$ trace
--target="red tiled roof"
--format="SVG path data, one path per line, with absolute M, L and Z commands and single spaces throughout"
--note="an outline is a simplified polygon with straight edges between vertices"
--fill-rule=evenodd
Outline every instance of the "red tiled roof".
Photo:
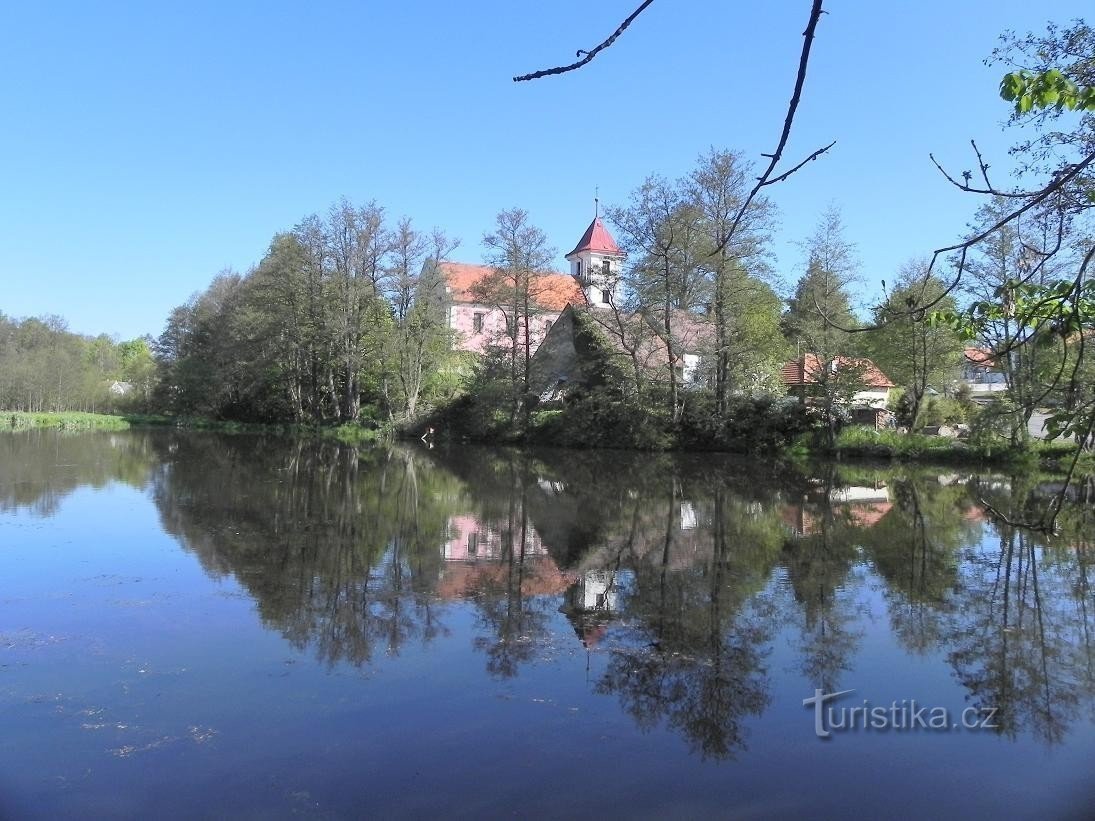
M 592 251 L 598 253 L 620 255 L 621 251 L 599 217 L 595 217 L 574 249 L 566 257 L 585 251 Z
M 816 354 L 805 354 L 802 358 L 785 363 L 781 370 L 782 382 L 789 387 L 797 387 L 808 384 L 817 384 L 816 375 L 823 369 L 823 364 Z M 852 367 L 860 371 L 862 384 L 869 388 L 886 389 L 894 387 L 894 383 L 868 358 L 836 357 L 835 360 L 838 371 Z
M 496 561 L 456 561 L 445 563 L 434 593 L 443 600 L 449 600 L 475 596 L 485 587 L 502 588 L 513 582 L 506 563 Z M 577 577 L 560 569 L 549 556 L 526 557 L 524 564 L 525 574 L 521 577 L 520 592 L 525 596 L 560 595 L 575 582 Z
M 546 310 L 561 311 L 568 303 L 581 304 L 586 301 L 580 286 L 572 276 L 565 274 L 549 273 L 535 276 L 530 288 L 530 293 L 539 308 Z M 476 294 L 476 285 L 494 274 L 493 266 L 448 262 L 442 262 L 440 267 L 453 301 L 460 303 L 482 303 L 482 298 Z
M 868 503 L 849 505 L 848 509 L 852 520 L 856 526 L 863 528 L 872 528 L 894 507 L 891 502 L 874 502 Z
M 991 351 L 991 350 L 973 347 L 966 347 L 964 350 L 964 358 L 969 362 L 977 366 L 993 368 L 998 366 L 998 355 Z

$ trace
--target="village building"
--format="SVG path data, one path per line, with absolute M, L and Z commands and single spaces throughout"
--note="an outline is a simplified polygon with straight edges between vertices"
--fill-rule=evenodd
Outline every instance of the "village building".
M 843 390 L 840 404 L 848 410 L 853 422 L 881 427 L 888 426 L 892 415 L 888 409 L 891 392 L 896 386 L 873 361 L 867 358 L 839 356 L 825 363 L 817 354 L 807 353 L 794 360 L 785 363 L 781 371 L 781 379 L 789 395 L 796 396 L 802 403 L 809 403 L 818 397 L 828 380 L 841 380 Z
M 641 315 L 580 305 L 572 305 L 562 312 L 532 359 L 530 370 L 530 386 L 544 401 L 558 398 L 576 386 L 588 387 L 603 382 L 607 368 L 617 380 L 631 379 L 637 371 L 646 382 L 668 382 L 669 349 L 665 342 L 663 325 L 656 315 Z M 684 311 L 674 311 L 671 316 L 672 345 L 675 375 L 679 385 L 685 388 L 702 387 L 707 382 L 702 365 L 704 354 L 713 345 L 713 330 L 707 318 Z
M 972 400 L 984 403 L 998 397 L 1000 393 L 1007 391 L 1006 375 L 1001 368 L 998 355 L 987 349 L 975 347 L 964 348 L 959 384 L 967 389 Z
M 523 341 L 527 322 L 536 393 L 552 394 L 560 387 L 586 383 L 593 361 L 602 361 L 606 355 L 627 372 L 639 366 L 650 380 L 667 379 L 667 350 L 661 318 L 624 313 L 617 308 L 623 301 L 621 277 L 626 257 L 598 214 L 565 258 L 571 264 L 569 273 L 536 273 L 530 278 L 530 315 L 518 319 L 517 338 Z M 443 262 L 438 266 L 445 289 L 445 307 L 454 349 L 483 355 L 492 347 L 507 349 L 511 343 L 513 309 L 492 299 L 490 283 L 498 278 L 495 269 L 489 265 Z M 680 384 L 687 386 L 701 383 L 701 352 L 710 345 L 712 335 L 708 319 L 683 311 L 674 311 L 671 317 L 673 354 Z M 578 328 L 584 321 L 587 328 L 600 327 L 600 333 L 583 340 Z M 589 343 L 594 339 L 602 350 L 594 352 Z M 549 350 L 541 351 L 544 342 L 550 338 Z
M 838 356 L 826 363 L 816 354 L 807 353 L 794 360 L 785 363 L 781 371 L 782 382 L 790 394 L 805 402 L 824 385 L 826 370 L 831 378 L 847 375 L 849 387 L 855 389 L 847 402 L 848 406 L 881 409 L 887 406 L 894 384 L 873 361 L 867 358 Z
M 509 332 L 512 310 L 488 301 L 486 283 L 496 274 L 492 266 L 451 262 L 443 262 L 438 266 L 446 287 L 448 325 L 453 332 L 453 345 L 455 349 L 480 354 L 484 353 L 492 346 L 509 346 L 511 338 Z M 548 330 L 568 304 L 584 300 L 582 289 L 571 275 L 557 273 L 535 274 L 529 290 L 532 301 L 528 317 L 522 317 L 517 339 L 523 339 L 526 320 L 533 351 L 539 346 Z

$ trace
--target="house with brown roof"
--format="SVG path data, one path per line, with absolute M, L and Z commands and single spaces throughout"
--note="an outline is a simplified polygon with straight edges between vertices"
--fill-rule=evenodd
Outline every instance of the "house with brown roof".
M 849 407 L 881 410 L 886 408 L 894 384 L 869 358 L 838 356 L 826 362 L 816 354 L 807 353 L 794 360 L 785 363 L 781 371 L 782 382 L 790 394 L 798 397 L 804 402 L 819 391 L 828 379 L 844 376 L 853 392 L 848 402 Z
M 965 386 L 969 391 L 971 400 L 987 402 L 1002 392 L 1007 391 L 1006 377 L 1001 364 L 999 355 L 988 349 L 975 347 L 965 347 L 963 355 L 960 384 Z

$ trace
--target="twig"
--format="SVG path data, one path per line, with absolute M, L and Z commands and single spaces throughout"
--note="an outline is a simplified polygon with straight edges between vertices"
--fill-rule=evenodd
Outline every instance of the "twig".
M 533 80 L 548 76 L 558 75 L 579 69 L 589 63 L 603 50 L 611 46 L 614 42 L 631 24 L 636 18 L 652 4 L 654 0 L 644 0 L 619 26 L 610 36 L 590 51 L 580 50 L 576 54 L 585 56 L 575 62 L 570 64 L 537 71 L 527 74 L 513 77 L 513 82 L 520 82 Z
M 1042 203 L 1095 162 L 1095 151 L 1078 163 L 1068 166 L 1058 174 L 1043 189 L 1032 193 L 1027 201 L 999 219 L 990 226 L 961 242 L 934 250 L 924 279 L 932 274 L 939 258 L 946 254 L 957 251 L 960 255 L 955 276 L 934 299 L 909 311 L 894 312 L 888 320 L 858 328 L 847 328 L 833 321 L 814 300 L 818 313 L 829 326 L 848 333 L 862 333 L 876 330 L 897 319 L 932 309 L 956 289 L 965 273 L 966 260 L 969 250 L 1001 228 Z M 994 191 L 982 192 L 967 188 L 956 182 L 943 172 L 958 187 L 978 193 L 1008 196 L 1002 192 Z
M 822 0 L 813 0 L 810 15 L 807 26 L 803 33 L 804 40 L 800 56 L 794 89 L 789 103 L 782 131 L 774 153 L 763 155 L 769 158 L 769 163 L 738 210 L 730 227 L 711 253 L 712 256 L 721 253 L 733 237 L 751 203 L 762 188 L 768 185 L 783 181 L 793 173 L 832 148 L 835 142 L 817 150 L 787 172 L 775 178 L 772 175 L 786 147 L 800 100 L 806 77 L 811 49 L 817 25 L 823 11 Z

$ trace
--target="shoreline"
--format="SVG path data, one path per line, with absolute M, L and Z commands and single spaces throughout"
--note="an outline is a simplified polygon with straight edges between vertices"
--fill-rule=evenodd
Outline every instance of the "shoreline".
M 653 451 L 641 448 L 620 448 L 576 447 L 525 438 L 504 443 L 516 447 L 550 447 L 571 450 L 623 450 L 647 452 L 702 454 L 707 453 L 726 453 L 749 457 L 788 459 L 792 461 L 822 459 L 852 464 L 856 463 L 964 466 L 980 468 L 1025 467 L 1056 473 L 1064 473 L 1074 452 L 1069 444 L 1062 442 L 1033 442 L 1031 449 L 1016 452 L 1004 446 L 987 451 L 974 449 L 963 441 L 917 434 L 903 434 L 899 437 L 881 437 L 875 442 L 856 441 L 829 449 L 802 443 L 774 451 L 750 452 L 740 450 L 675 448 Z M 165 427 L 233 434 L 257 434 L 330 440 L 352 445 L 371 444 L 390 438 L 418 439 L 413 432 L 393 433 L 383 428 L 368 428 L 358 425 L 319 426 L 288 423 L 256 423 L 144 414 L 106 414 L 82 412 L 37 412 L 3 411 L 0 415 L 0 431 L 11 432 L 38 429 L 55 429 L 74 432 L 99 430 L 106 431 Z M 1077 467 L 1081 474 L 1095 473 L 1095 455 L 1082 454 Z M 456 440 L 439 436 L 437 444 L 469 443 L 479 445 L 500 443 L 466 438 Z

